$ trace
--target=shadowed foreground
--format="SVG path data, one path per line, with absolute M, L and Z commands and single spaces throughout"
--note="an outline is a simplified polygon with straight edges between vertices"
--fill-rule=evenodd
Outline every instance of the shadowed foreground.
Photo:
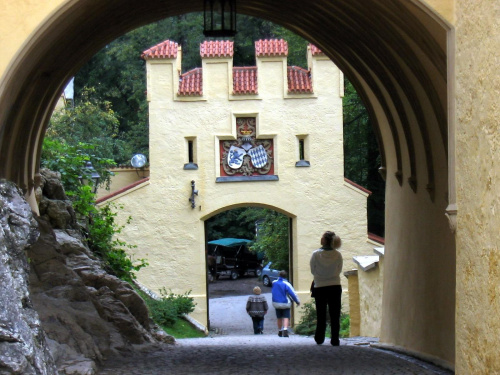
M 241 375 L 260 374 L 304 374 L 313 373 L 317 375 L 325 374 L 346 375 L 350 374 L 361 375 L 416 374 L 421 375 L 448 374 L 452 373 L 428 364 L 392 353 L 368 347 L 349 345 L 349 340 L 342 340 L 341 347 L 333 347 L 327 343 L 320 346 L 315 344 L 312 338 L 293 335 L 289 338 L 280 338 L 276 335 L 246 335 L 244 336 L 224 336 L 178 340 L 176 345 L 167 347 L 154 353 L 138 354 L 124 358 L 109 359 L 100 371 L 99 375 L 127 375 L 192 374 L 237 374 Z

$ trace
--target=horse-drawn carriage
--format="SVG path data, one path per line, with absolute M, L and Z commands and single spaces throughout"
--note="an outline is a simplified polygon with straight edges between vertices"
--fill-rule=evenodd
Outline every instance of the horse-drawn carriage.
M 245 239 L 228 238 L 224 238 L 208 242 L 209 249 L 207 253 L 207 265 L 209 273 L 211 277 L 217 279 L 221 276 L 228 276 L 234 280 L 246 274 L 251 273 L 257 276 L 261 275 L 263 257 L 258 254 L 251 252 L 248 248 L 248 244 L 253 241 Z

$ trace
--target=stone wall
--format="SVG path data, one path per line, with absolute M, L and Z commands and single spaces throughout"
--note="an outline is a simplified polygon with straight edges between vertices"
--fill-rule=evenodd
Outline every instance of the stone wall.
M 46 336 L 42 328 L 40 318 L 34 308 L 28 285 L 29 265 L 25 252 L 38 238 L 37 224 L 32 215 L 30 207 L 22 197 L 22 194 L 14 184 L 1 180 L 0 185 L 0 305 L 0 359 L 0 374 L 44 374 L 51 375 L 57 372 L 52 356 L 48 348 Z
M 89 250 L 83 238 L 71 204 L 66 197 L 57 173 L 42 170 L 41 187 L 38 191 L 40 216 L 34 218 L 29 206 L 15 186 L 4 181 L 0 185 L 2 235 L 0 244 L 1 258 L 0 274 L 2 278 L 0 298 L 3 307 L 0 313 L 0 373 L 45 374 L 95 374 L 99 363 L 111 355 L 125 354 L 133 350 L 155 349 L 161 343 L 172 343 L 173 339 L 155 326 L 150 319 L 146 305 L 129 284 L 106 272 L 102 263 Z
M 457 203 L 458 207 L 457 224 L 457 301 L 456 322 L 457 332 L 456 355 L 456 374 L 489 374 L 500 373 L 499 339 L 500 325 L 500 221 L 499 208 L 500 186 L 500 76 L 498 72 L 500 43 L 500 5 L 499 1 L 456 0 L 457 21 L 456 30 L 456 137 Z

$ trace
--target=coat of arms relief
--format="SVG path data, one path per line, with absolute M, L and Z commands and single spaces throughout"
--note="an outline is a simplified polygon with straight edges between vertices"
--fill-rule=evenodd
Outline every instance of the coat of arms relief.
M 274 169 L 273 158 L 273 139 L 256 139 L 256 118 L 252 117 L 242 117 L 236 119 L 236 128 L 237 140 L 223 141 L 220 142 L 221 152 L 221 176 L 252 176 L 273 174 Z

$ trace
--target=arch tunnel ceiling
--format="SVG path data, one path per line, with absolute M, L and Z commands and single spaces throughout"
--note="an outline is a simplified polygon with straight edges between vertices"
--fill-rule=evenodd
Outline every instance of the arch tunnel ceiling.
M 319 0 L 309 2 L 288 0 L 264 1 L 237 1 L 237 12 L 266 19 L 280 24 L 303 36 L 323 50 L 339 67 L 354 84 L 370 112 L 381 151 L 383 168 L 389 163 L 400 184 L 408 183 L 415 192 L 418 186 L 424 186 L 432 195 L 435 179 L 436 158 L 440 158 L 440 165 L 446 164 L 447 144 L 447 75 L 446 44 L 447 30 L 436 20 L 411 1 Z M 37 168 L 42 136 L 53 108 L 67 80 L 96 52 L 115 38 L 130 30 L 166 17 L 202 10 L 202 0 L 161 0 L 135 1 L 131 0 L 92 2 L 91 7 L 87 1 L 71 1 L 48 21 L 48 26 L 34 35 L 5 76 L 4 94 L 0 99 L 0 119 L 2 128 L 0 176 L 10 179 L 25 189 L 33 187 L 33 177 Z

